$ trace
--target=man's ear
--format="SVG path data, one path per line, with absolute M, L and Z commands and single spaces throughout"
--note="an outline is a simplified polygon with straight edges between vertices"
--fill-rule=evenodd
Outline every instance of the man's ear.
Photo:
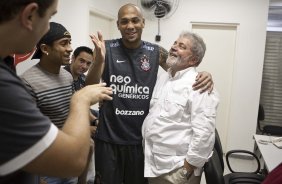
M 48 47 L 49 49 L 48 45 L 44 44 L 42 44 L 41 43 L 40 48 L 43 54 L 48 55 L 49 54 L 49 50 Z
M 199 57 L 198 56 L 194 56 L 193 58 L 194 66 L 198 66 L 200 64 L 199 59 Z
M 38 16 L 38 4 L 36 3 L 29 3 L 29 4 L 25 6 L 21 12 L 20 16 L 20 20 L 23 26 L 29 29 L 30 30 L 34 29 L 33 28 L 33 23 L 35 19 L 36 16 Z
M 74 63 L 75 59 L 75 56 L 73 54 L 71 58 L 71 63 Z
M 119 20 L 118 21 L 117 19 L 116 24 L 119 31 Z
M 189 58 L 188 63 L 189 66 L 198 66 L 199 62 L 198 64 L 198 60 L 199 60 L 197 56 L 193 56 Z
M 143 18 L 142 17 L 143 21 L 142 19 L 143 27 L 144 29 L 145 23 L 145 19 Z

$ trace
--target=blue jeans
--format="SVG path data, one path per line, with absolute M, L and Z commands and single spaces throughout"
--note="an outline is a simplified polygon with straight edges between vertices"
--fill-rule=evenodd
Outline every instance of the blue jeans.
M 49 184 L 77 184 L 78 179 L 77 177 L 67 178 L 63 178 L 51 177 L 47 177 L 43 176 L 45 177 L 40 177 L 44 180 Z

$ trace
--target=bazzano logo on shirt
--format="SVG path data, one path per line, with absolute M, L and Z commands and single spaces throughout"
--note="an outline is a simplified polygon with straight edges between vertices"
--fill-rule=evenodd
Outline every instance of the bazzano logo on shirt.
M 120 110 L 117 108 L 116 107 L 115 114 L 118 115 L 132 115 L 130 116 L 137 115 L 144 115 L 144 111 L 138 111 L 124 110 Z

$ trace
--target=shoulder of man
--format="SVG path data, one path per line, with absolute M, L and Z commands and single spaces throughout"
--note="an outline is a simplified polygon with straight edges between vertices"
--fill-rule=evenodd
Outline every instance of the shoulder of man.
M 34 74 L 35 76 L 39 71 L 39 73 L 41 72 L 40 68 L 37 67 L 37 64 L 36 64 L 32 66 L 20 75 L 21 80 L 22 79 L 29 80 L 34 78 Z
M 118 47 L 122 44 L 119 43 L 121 43 L 121 39 L 112 39 L 110 40 L 104 40 L 105 42 L 106 48 L 107 46 L 112 47 Z
M 70 65 L 67 65 L 63 67 L 66 71 L 70 72 Z

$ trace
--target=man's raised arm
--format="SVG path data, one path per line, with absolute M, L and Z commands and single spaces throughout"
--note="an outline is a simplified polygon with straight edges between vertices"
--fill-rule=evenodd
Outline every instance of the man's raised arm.
M 92 34 L 90 37 L 95 47 L 94 54 L 94 61 L 90 68 L 86 77 L 86 85 L 95 84 L 101 83 L 100 82 L 101 76 L 104 70 L 105 56 L 106 52 L 105 45 L 102 34 L 99 31 L 98 33 L 98 37 Z

